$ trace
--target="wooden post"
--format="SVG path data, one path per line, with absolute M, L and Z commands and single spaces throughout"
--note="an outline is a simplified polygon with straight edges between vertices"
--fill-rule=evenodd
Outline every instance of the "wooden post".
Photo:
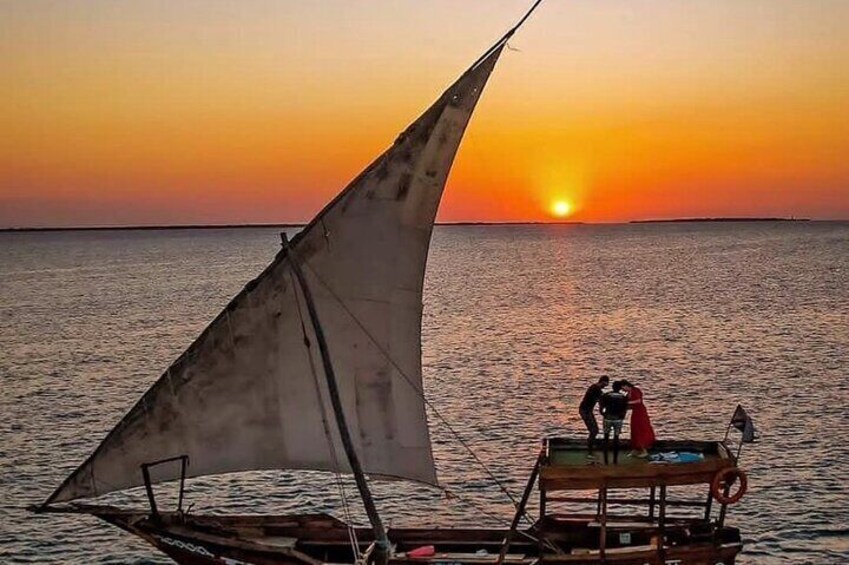
M 539 517 L 539 521 L 540 525 L 544 528 L 544 522 L 546 515 L 547 497 L 546 492 L 540 482 L 540 500 Z M 538 544 L 538 550 L 542 555 L 543 547 L 543 541 L 541 536 L 537 536 L 539 537 Z
M 666 485 L 661 485 L 660 488 L 659 517 L 659 551 L 662 557 L 665 552 L 665 530 L 666 526 L 667 490 Z
M 705 521 L 709 523 L 711 518 L 712 508 L 713 497 L 709 485 L 708 489 L 707 498 L 705 504 Z
M 355 479 L 356 484 L 374 533 L 376 542 L 375 561 L 379 563 L 387 563 L 390 544 L 369 488 L 348 428 L 328 347 L 316 310 L 312 295 L 296 257 L 292 254 L 286 234 L 281 232 L 282 245 L 302 292 L 318 344 L 327 384 L 328 392 L 335 416 L 340 437 Z
M 727 504 L 722 504 L 720 510 L 719 516 L 717 524 L 717 528 L 720 529 L 724 526 L 724 522 L 726 517 L 727 509 Z M 731 485 L 726 483 L 723 490 L 725 496 L 728 497 L 730 493 Z
M 161 519 L 156 503 L 151 481 L 149 470 L 147 464 L 142 464 L 141 467 L 145 487 L 151 510 L 151 518 L 154 523 L 159 523 Z
M 542 522 L 546 515 L 547 495 L 545 490 L 541 481 L 539 482 L 540 498 L 539 520 Z M 548 438 L 543 438 L 540 454 L 541 458 L 540 464 L 542 465 L 543 462 L 548 463 L 548 458 L 550 455 L 549 442 Z
M 546 491 L 541 486 L 540 491 L 540 514 L 539 518 L 541 523 L 546 516 L 547 497 Z
M 181 465 L 180 480 L 178 496 L 177 512 L 181 514 L 185 490 L 185 482 L 188 463 L 189 459 L 188 455 L 181 455 L 147 463 L 142 463 L 140 467 L 147 496 L 151 509 L 151 519 L 157 523 L 161 521 L 161 516 L 158 510 L 152 485 L 150 473 L 150 468 L 155 467 L 162 464 L 180 461 Z
M 600 529 L 599 552 L 600 558 L 604 563 L 606 558 L 607 526 L 607 494 L 608 492 L 606 484 L 601 487 L 599 497 L 601 509 L 600 514 Z
M 516 511 L 510 527 L 503 541 L 497 561 L 495 565 L 502 565 L 508 551 L 511 542 L 523 514 L 539 472 L 544 453 L 540 452 L 527 484 L 520 502 L 516 508 Z
M 178 507 L 178 512 L 182 513 L 183 502 L 184 498 L 185 482 L 188 460 L 188 456 L 181 456 L 181 474 L 179 490 Z
M 652 486 L 650 489 L 649 510 L 649 519 L 653 521 L 655 513 L 656 497 L 656 487 Z
M 600 518 L 601 513 L 602 509 L 602 488 L 599 488 L 597 496 L 597 509 L 596 514 L 597 518 Z

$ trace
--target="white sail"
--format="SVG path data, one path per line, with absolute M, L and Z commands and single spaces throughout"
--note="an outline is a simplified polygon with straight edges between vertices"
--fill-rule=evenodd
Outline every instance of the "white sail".
M 460 78 L 371 165 L 342 192 L 291 242 L 292 252 L 303 267 L 327 340 L 347 421 L 364 471 L 372 475 L 437 483 L 422 393 L 421 370 L 421 323 L 423 278 L 433 223 L 450 168 L 475 105 L 504 45 L 503 40 Z M 327 395 L 325 378 L 304 303 L 285 254 L 281 252 L 259 277 L 247 285 L 116 426 L 95 451 L 52 495 L 46 503 L 57 503 L 142 485 L 141 464 L 184 455 L 189 456 L 188 477 L 260 469 L 301 469 L 349 471 Z M 180 478 L 178 465 L 165 465 L 151 470 L 153 483 Z

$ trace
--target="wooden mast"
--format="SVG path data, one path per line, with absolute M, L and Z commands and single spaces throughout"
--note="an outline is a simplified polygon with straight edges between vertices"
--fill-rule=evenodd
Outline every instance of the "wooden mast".
M 355 479 L 356 484 L 374 533 L 376 544 L 375 558 L 378 563 L 385 562 L 390 548 L 389 541 L 366 480 L 365 475 L 352 441 L 339 394 L 338 387 L 325 336 L 319 320 L 312 295 L 299 264 L 291 250 L 285 231 L 281 235 L 282 245 L 302 292 L 318 344 L 328 388 L 328 392 L 342 443 Z
M 302 291 L 319 347 L 322 362 L 325 372 L 330 397 L 341 439 L 361 497 L 375 536 L 376 546 L 375 561 L 379 563 L 387 563 L 390 545 L 386 532 L 376 508 L 361 465 L 352 442 L 340 398 L 337 384 L 326 341 L 315 307 L 312 295 L 299 264 L 292 251 L 286 234 L 282 231 L 281 236 L 283 248 Z M 516 25 L 509 30 L 472 65 L 467 72 L 475 68 L 497 49 L 509 40 L 539 6 L 543 0 L 536 0 Z

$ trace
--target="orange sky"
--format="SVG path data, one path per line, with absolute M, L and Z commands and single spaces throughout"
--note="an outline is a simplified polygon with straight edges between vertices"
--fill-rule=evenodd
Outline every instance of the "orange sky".
M 342 1 L 152 2 L 36 0 L 0 3 L 0 9 L 0 227 L 96 225 L 305 222 L 367 164 L 530 4 L 525 0 Z M 651 218 L 710 216 L 789 216 L 849 220 L 849 3 L 841 0 L 711 0 L 683 2 L 671 0 L 547 1 L 513 40 L 491 80 L 458 155 L 439 216 L 440 221 L 547 221 L 556 200 L 569 203 L 573 220 L 607 222 Z

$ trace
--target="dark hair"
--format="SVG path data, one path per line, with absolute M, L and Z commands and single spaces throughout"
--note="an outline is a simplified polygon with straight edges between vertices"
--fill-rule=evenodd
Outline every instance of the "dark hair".
M 609 377 L 605 375 L 604 375 L 600 377 L 598 381 L 600 382 L 607 383 L 610 381 Z
M 618 392 L 621 390 L 623 382 L 626 382 L 624 381 L 620 381 L 618 380 L 614 382 L 613 381 L 612 388 L 614 392 Z
M 621 386 L 625 386 L 633 388 L 635 386 L 627 380 L 624 379 L 620 381 L 621 385 Z

